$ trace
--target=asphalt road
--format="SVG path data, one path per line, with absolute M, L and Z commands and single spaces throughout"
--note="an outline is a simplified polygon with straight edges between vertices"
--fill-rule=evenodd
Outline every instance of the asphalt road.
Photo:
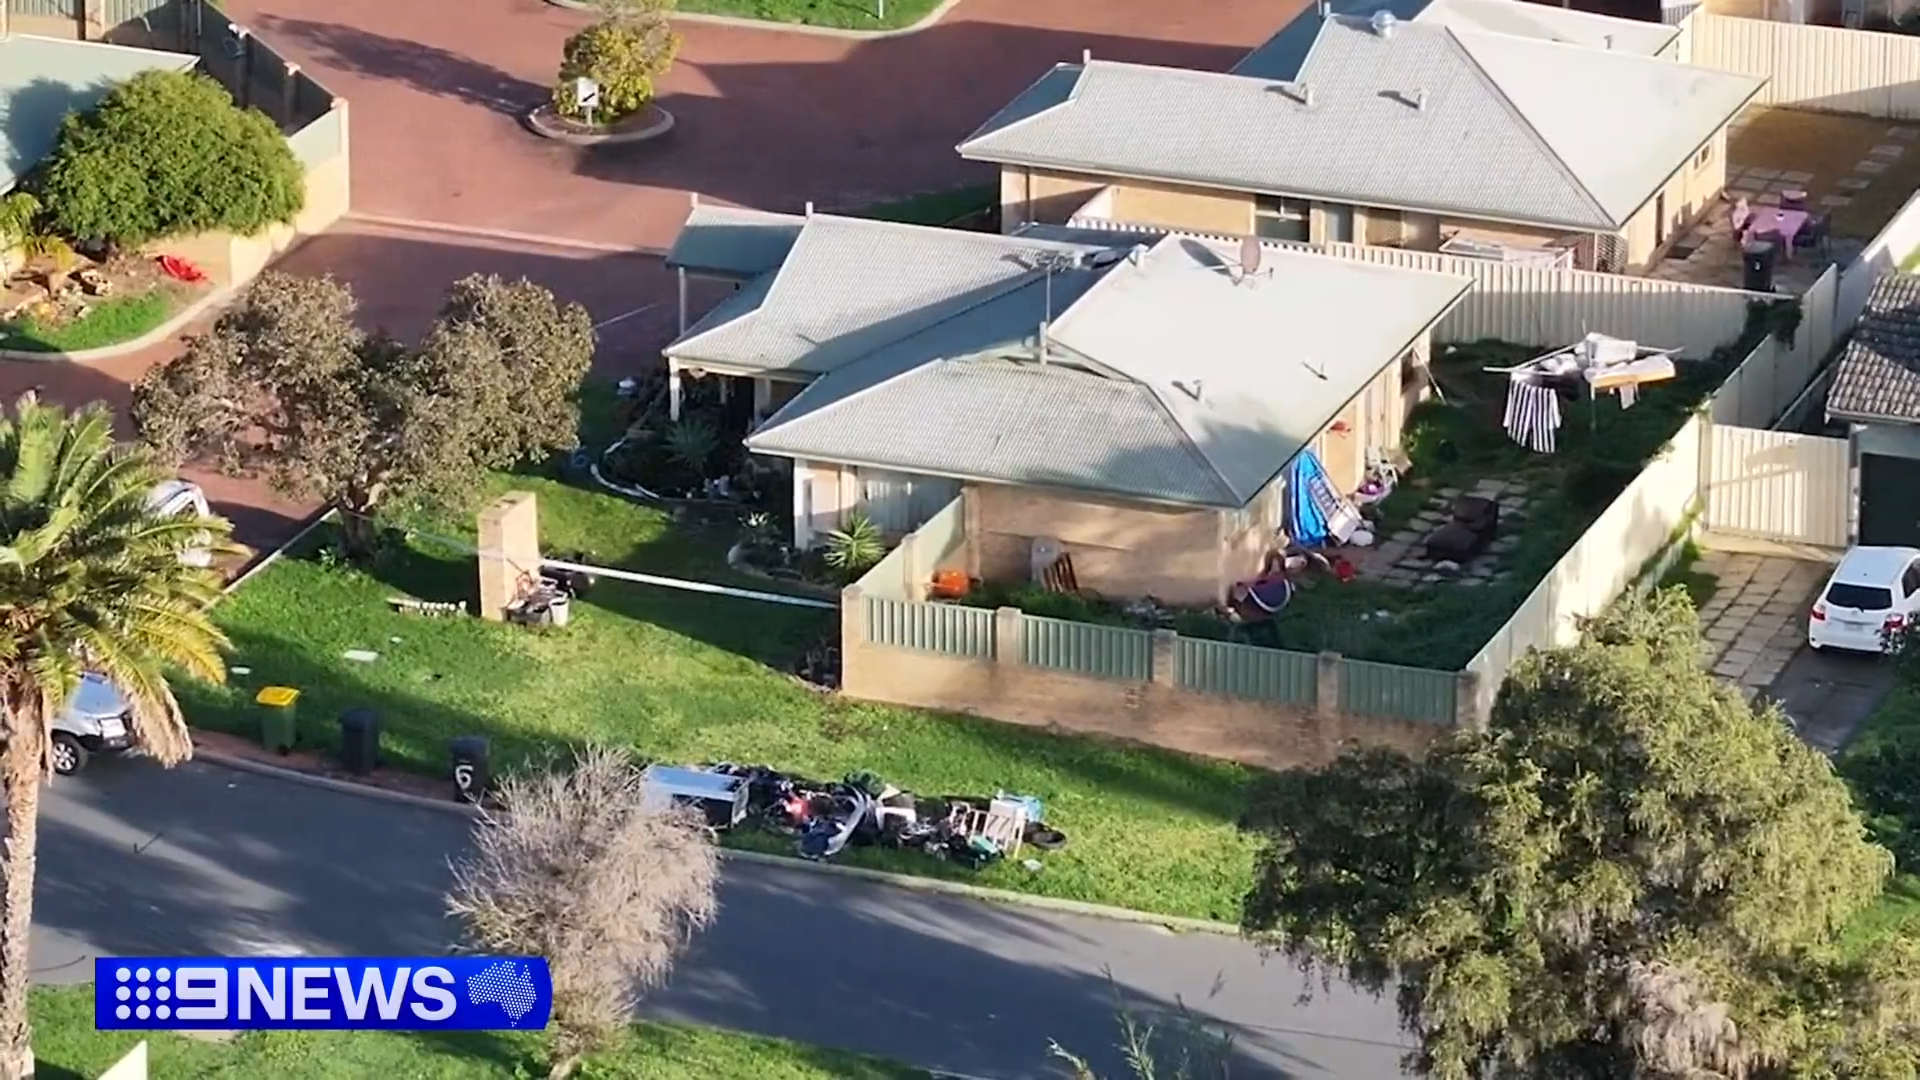
M 1054 1076 L 1049 1039 L 1093 1058 L 1106 1076 L 1122 1076 L 1112 1048 L 1119 1035 L 1112 1019 L 1116 991 L 1139 1008 L 1162 1008 L 1179 999 L 1234 1032 L 1236 1077 L 1367 1080 L 1399 1075 L 1400 1036 L 1391 1004 L 1336 988 L 1302 1004 L 1300 976 L 1241 941 L 926 895 L 780 868 L 730 863 L 723 886 L 721 916 L 647 1008 L 650 1014 L 848 1048 L 993 1080 Z M 93 955 L 279 953 L 402 955 L 440 950 L 450 936 L 440 908 L 449 859 L 466 844 L 470 826 L 457 816 L 196 764 L 169 773 L 139 761 L 107 761 L 49 791 L 42 824 L 34 961 L 37 977 L 55 983 L 88 981 Z
M 1895 684 L 1894 665 L 1882 656 L 1818 652 L 1803 644 L 1767 691 L 1792 719 L 1803 740 L 1827 754 L 1838 753 L 1877 709 Z

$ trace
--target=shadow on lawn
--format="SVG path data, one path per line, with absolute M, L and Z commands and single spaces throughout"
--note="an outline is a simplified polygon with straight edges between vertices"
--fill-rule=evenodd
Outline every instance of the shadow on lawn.
M 1044 1076 L 1049 1038 L 1093 1057 L 1104 1075 L 1118 1075 L 1113 993 L 1140 1010 L 1166 1010 L 1180 994 L 1197 1010 L 1239 1025 L 1233 1075 L 1315 1077 L 1392 1075 L 1392 1005 L 1339 990 L 1293 1005 L 1294 975 L 1264 967 L 1252 946 L 1227 938 L 1165 934 L 1146 928 L 898 891 L 785 868 L 731 864 L 722 880 L 720 918 L 680 964 L 670 985 L 645 1003 L 653 1018 L 725 1027 L 984 1075 Z M 56 784 L 46 806 L 36 921 L 36 956 L 52 935 L 70 955 L 194 955 L 302 951 L 316 956 L 439 954 L 452 938 L 442 913 L 448 860 L 465 850 L 472 826 L 459 817 L 192 764 L 169 773 L 131 760 Z M 435 1047 L 500 1062 L 503 1077 L 519 1052 L 508 1040 L 432 1039 Z

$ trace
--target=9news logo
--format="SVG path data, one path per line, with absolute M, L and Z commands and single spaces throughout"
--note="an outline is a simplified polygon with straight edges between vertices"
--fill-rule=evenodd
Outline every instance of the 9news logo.
M 103 1030 L 282 1029 L 491 1030 L 544 1028 L 551 1011 L 551 980 L 544 959 L 483 957 L 367 959 L 365 958 L 103 958 L 96 960 L 96 1027 Z

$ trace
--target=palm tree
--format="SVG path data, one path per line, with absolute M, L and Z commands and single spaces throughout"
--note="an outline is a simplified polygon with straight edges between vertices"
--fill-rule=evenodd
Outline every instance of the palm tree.
M 87 671 L 97 673 L 115 686 L 130 705 L 129 732 L 157 760 L 168 766 L 189 758 L 192 746 L 186 724 L 165 677 L 170 665 L 201 679 L 224 681 L 224 637 L 207 615 L 220 593 L 218 572 L 186 566 L 181 555 L 201 546 L 230 552 L 225 520 L 160 515 L 150 503 L 150 492 L 167 474 L 146 447 L 116 442 L 110 411 L 97 404 L 70 414 L 29 394 L 18 399 L 11 416 L 0 415 L 0 734 L 0 782 L 5 800 L 4 893 L 0 900 L 0 1080 L 33 1075 L 28 1009 L 29 942 L 36 861 L 37 812 L 42 786 L 51 779 L 50 724 Z

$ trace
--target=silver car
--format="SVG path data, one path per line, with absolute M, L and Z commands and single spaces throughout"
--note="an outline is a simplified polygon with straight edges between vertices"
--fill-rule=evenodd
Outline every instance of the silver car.
M 132 745 L 128 724 L 129 703 L 105 678 L 88 672 L 52 726 L 51 764 L 58 775 L 71 776 L 81 772 L 94 754 L 126 752 Z

